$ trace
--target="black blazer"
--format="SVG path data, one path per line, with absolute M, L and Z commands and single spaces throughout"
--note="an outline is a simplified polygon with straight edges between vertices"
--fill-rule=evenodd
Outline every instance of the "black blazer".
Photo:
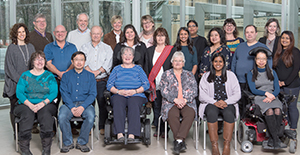
M 208 45 L 208 44 L 207 40 L 203 37 L 199 35 L 197 37 L 193 38 L 192 37 L 193 43 L 193 45 L 196 47 L 197 53 L 198 66 L 199 66 L 201 62 L 201 58 L 203 54 L 204 50 Z
M 147 49 L 144 43 L 143 42 L 139 42 L 137 46 L 135 48 L 135 52 L 139 52 L 141 57 L 139 57 L 141 58 L 133 63 L 140 65 L 141 65 L 142 68 L 144 68 L 145 58 L 145 54 Z M 118 43 L 115 48 L 113 52 L 113 63 L 112 68 L 113 68 L 118 65 L 122 64 L 122 60 L 117 59 L 117 56 L 120 51 L 122 47 L 126 47 L 127 46 L 123 44 L 125 43 Z
M 278 36 L 276 36 L 273 48 L 272 53 L 272 57 L 273 59 L 276 52 L 278 44 L 278 41 L 280 37 Z M 266 44 L 267 37 L 262 37 L 259 39 L 259 43 L 260 42 L 264 44 Z
M 145 72 L 149 78 L 149 75 L 151 71 L 154 64 L 153 63 L 153 58 L 156 46 L 152 46 L 148 48 L 146 53 L 145 60 L 145 66 L 144 68 Z M 171 59 L 174 53 L 172 49 L 169 55 L 166 59 L 164 63 L 163 64 L 163 70 L 165 71 L 171 69 L 172 67 Z

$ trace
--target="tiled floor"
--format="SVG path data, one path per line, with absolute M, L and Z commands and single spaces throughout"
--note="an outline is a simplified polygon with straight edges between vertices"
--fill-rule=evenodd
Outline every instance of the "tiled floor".
M 164 151 L 164 139 L 160 139 L 158 143 L 155 138 L 151 138 L 152 144 L 148 147 L 141 144 L 136 144 L 124 146 L 125 145 L 112 145 L 104 146 L 103 137 L 104 136 L 100 136 L 100 140 L 94 139 L 94 149 L 90 152 L 84 154 L 95 155 L 118 155 L 116 154 L 129 155 L 139 154 L 146 155 L 165 155 L 172 154 L 172 147 L 173 137 L 170 131 L 170 136 L 168 140 L 168 147 L 167 151 Z M 13 138 L 13 134 L 10 123 L 9 118 L 9 109 L 0 109 L 0 120 L 1 124 L 0 131 L 0 155 L 13 155 L 18 154 L 15 150 L 15 142 Z M 205 152 L 203 149 L 203 128 L 201 125 L 200 130 L 200 134 L 199 149 L 195 151 L 194 142 L 192 139 L 192 128 L 186 141 L 188 150 L 186 152 L 181 154 L 192 155 L 211 155 L 211 146 L 207 134 L 207 148 Z M 231 147 L 231 154 L 234 155 L 271 155 L 275 154 L 282 155 L 290 154 L 288 150 L 289 148 L 275 151 L 264 151 L 260 145 L 255 145 L 252 153 L 243 153 L 240 149 L 240 145 L 239 143 L 237 151 L 233 151 L 234 143 L 232 140 Z M 41 146 L 40 139 L 39 135 L 36 134 L 32 136 L 31 145 L 30 147 L 33 154 L 41 154 Z M 55 138 L 52 145 L 51 153 L 55 155 L 60 154 L 58 145 L 57 138 Z M 78 150 L 74 149 L 66 154 L 78 155 L 83 154 Z M 220 136 L 219 144 L 220 150 L 223 146 L 222 141 L 223 143 L 222 136 Z M 294 154 L 300 154 L 300 149 Z M 298 133 L 300 133 L 299 130 L 298 128 Z M 298 146 L 299 149 L 299 143 Z

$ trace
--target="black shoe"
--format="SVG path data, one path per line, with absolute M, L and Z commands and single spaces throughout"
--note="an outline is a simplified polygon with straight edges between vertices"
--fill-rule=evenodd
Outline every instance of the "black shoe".
M 185 142 L 184 141 L 180 143 L 181 145 L 180 152 L 185 151 L 187 148 Z
M 89 147 L 85 145 L 81 145 L 77 143 L 76 144 L 76 149 L 82 150 L 80 151 L 82 152 L 89 152 L 90 151 Z
M 172 143 L 174 144 L 173 151 L 173 152 L 175 155 L 180 154 L 180 151 L 181 147 L 180 142 L 179 144 L 177 140 L 176 140 Z
M 30 140 L 22 140 L 18 142 L 18 143 L 20 150 L 21 155 L 32 155 L 32 154 L 29 148 L 30 148 Z
M 70 144 L 72 145 L 65 146 L 65 145 L 61 148 L 60 152 L 62 153 L 66 153 L 70 151 L 69 150 L 74 148 L 74 144 Z

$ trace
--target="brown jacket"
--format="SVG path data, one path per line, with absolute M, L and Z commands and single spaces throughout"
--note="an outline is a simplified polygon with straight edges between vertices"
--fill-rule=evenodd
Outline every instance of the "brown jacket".
M 112 29 L 112 31 L 104 35 L 103 42 L 111 46 L 111 47 L 114 51 L 114 49 L 117 43 L 116 42 L 116 36 L 113 31 Z M 120 36 L 120 40 L 121 42 L 121 38 L 123 34 L 123 32 L 121 32 Z

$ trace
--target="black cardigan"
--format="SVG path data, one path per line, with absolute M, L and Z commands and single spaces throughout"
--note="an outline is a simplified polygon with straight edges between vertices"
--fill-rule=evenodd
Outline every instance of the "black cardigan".
M 142 68 L 144 68 L 145 58 L 145 54 L 147 49 L 144 43 L 143 42 L 139 42 L 137 46 L 135 48 L 135 52 L 139 52 L 141 56 L 139 60 L 134 62 L 136 64 L 141 65 Z M 112 68 L 113 68 L 118 65 L 122 64 L 122 60 L 117 59 L 117 56 L 120 51 L 122 47 L 126 47 L 127 46 L 123 43 L 118 43 L 115 48 L 113 52 L 113 63 Z
M 273 59 L 276 52 L 278 44 L 278 40 L 281 38 L 278 36 L 276 36 L 273 48 L 272 53 L 272 57 Z M 259 39 L 259 43 L 260 42 L 264 44 L 266 44 L 267 37 L 262 37 Z
M 148 48 L 146 53 L 145 56 L 145 63 L 144 70 L 148 77 L 149 77 L 149 75 L 151 71 L 154 64 L 153 63 L 153 58 L 156 46 L 152 46 Z M 171 69 L 172 67 L 171 59 L 174 53 L 174 52 L 172 49 L 169 55 L 166 59 L 164 63 L 163 64 L 163 70 L 165 71 Z
M 203 37 L 199 35 L 197 37 L 193 38 L 192 37 L 193 43 L 193 45 L 196 47 L 197 53 L 198 66 L 199 66 L 201 62 L 201 58 L 203 54 L 204 50 L 208 45 L 208 44 L 207 40 Z
M 282 52 L 276 67 L 274 68 L 277 74 L 280 81 L 284 81 L 285 85 L 285 87 L 292 88 L 299 87 L 300 85 L 299 73 L 300 67 L 300 51 L 295 46 L 292 51 L 293 59 L 293 65 L 287 69 L 284 63 L 281 58 L 284 52 Z

